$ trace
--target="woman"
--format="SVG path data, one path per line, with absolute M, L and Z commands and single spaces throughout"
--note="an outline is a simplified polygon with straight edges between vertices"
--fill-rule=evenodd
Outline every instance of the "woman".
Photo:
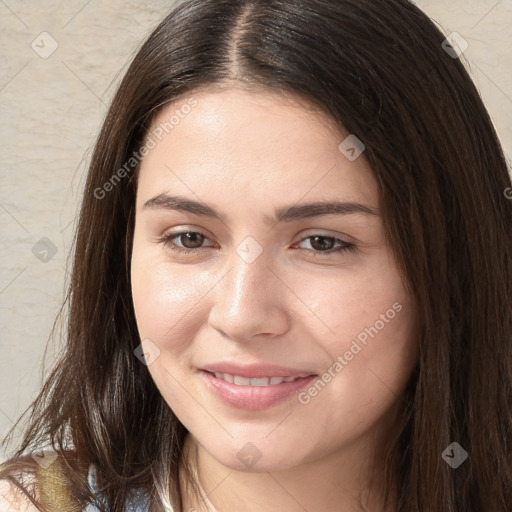
M 504 511 L 512 507 L 512 384 L 510 299 L 512 295 L 512 204 L 505 193 L 512 187 L 503 152 L 488 114 L 455 49 L 420 10 L 407 1 L 241 0 L 191 0 L 179 6 L 162 22 L 139 51 L 118 90 L 97 141 L 86 184 L 76 241 L 66 350 L 37 399 L 24 441 L 0 473 L 6 484 L 22 477 L 35 510 L 266 511 Z M 26 455 L 50 440 L 54 451 L 45 457 Z M 13 487 L 5 499 L 12 503 L 17 495 Z

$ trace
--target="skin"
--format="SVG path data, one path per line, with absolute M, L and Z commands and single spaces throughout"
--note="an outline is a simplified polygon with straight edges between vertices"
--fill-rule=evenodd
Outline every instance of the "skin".
M 149 339 L 161 352 L 147 368 L 165 400 L 188 430 L 185 459 L 196 460 L 200 483 L 219 511 L 360 511 L 359 497 L 368 511 L 377 511 L 382 502 L 382 451 L 393 432 L 392 415 L 418 358 L 417 308 L 406 289 L 385 237 L 376 179 L 363 154 L 352 162 L 337 148 L 348 135 L 327 116 L 293 96 L 233 88 L 229 90 L 202 90 L 193 95 L 198 104 L 143 158 L 138 179 L 134 241 L 131 266 L 133 300 L 141 340 Z M 249 363 L 256 361 L 308 369 L 321 376 L 345 353 L 359 334 L 378 320 L 397 302 L 403 308 L 305 405 L 295 395 L 264 410 L 250 411 L 222 403 L 199 378 L 198 367 L 225 360 Z M 269 224 L 264 221 L 280 207 L 329 200 L 353 201 L 373 208 L 378 214 L 331 214 Z M 205 203 L 226 216 L 222 221 L 183 211 L 142 207 L 148 200 L 163 193 L 177 195 Z M 189 230 L 206 235 L 191 241 L 182 236 L 171 240 L 179 247 L 197 248 L 194 254 L 173 253 L 158 237 Z M 246 262 L 236 251 L 240 243 L 250 235 L 263 250 L 253 262 Z M 240 461 L 236 454 L 250 441 L 260 453 L 260 460 L 251 468 Z M 153 121 L 152 130 L 187 103 L 182 99 L 161 111 Z M 207 510 L 192 493 L 185 493 L 185 509 Z M 356 244 L 354 251 L 324 253 L 343 244 L 335 239 Z M 328 236 L 324 250 L 309 237 Z

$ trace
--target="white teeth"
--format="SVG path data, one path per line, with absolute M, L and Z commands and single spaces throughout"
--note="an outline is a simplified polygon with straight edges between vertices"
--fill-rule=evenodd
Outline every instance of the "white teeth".
M 234 384 L 239 385 L 250 385 L 251 379 L 249 378 L 234 375 Z
M 258 386 L 268 386 L 270 381 L 270 378 L 266 377 L 262 378 L 252 378 L 251 381 L 251 385 Z
M 229 383 L 234 383 L 235 385 L 246 386 L 264 386 L 281 384 L 283 382 L 291 382 L 299 378 L 308 376 L 308 374 L 300 375 L 296 377 L 291 376 L 289 377 L 273 377 L 251 378 L 240 376 L 215 372 L 215 377 L 219 379 L 223 380 Z

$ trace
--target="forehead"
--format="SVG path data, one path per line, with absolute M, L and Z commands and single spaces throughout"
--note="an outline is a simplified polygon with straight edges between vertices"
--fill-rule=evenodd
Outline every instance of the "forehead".
M 249 92 L 238 89 L 229 90 L 196 92 L 167 105 L 155 117 L 147 134 L 153 141 L 152 148 L 142 160 L 139 174 L 138 195 L 145 196 L 149 194 L 177 188 L 183 193 L 209 197 L 231 195 L 234 201 L 242 193 L 247 198 L 275 200 L 284 194 L 288 200 L 297 200 L 306 194 L 325 199 L 333 198 L 364 201 L 377 206 L 377 186 L 370 167 L 363 154 L 352 162 L 339 150 L 339 145 L 349 134 L 326 114 L 298 97 L 263 91 Z

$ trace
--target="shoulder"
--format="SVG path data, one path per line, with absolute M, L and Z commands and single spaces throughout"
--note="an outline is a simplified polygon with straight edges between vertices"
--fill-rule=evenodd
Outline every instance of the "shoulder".
M 36 482 L 37 466 L 36 460 L 28 454 L 13 460 L 3 461 L 0 464 L 0 512 L 34 512 L 38 510 L 29 497 L 30 493 L 37 502 L 39 498 Z
M 35 512 L 40 510 L 34 503 L 32 499 L 39 504 L 41 500 L 41 494 L 46 504 L 48 491 L 61 494 L 62 488 L 61 484 L 63 468 L 58 452 L 47 450 L 13 459 L 0 463 L 0 512 Z M 73 457 L 73 453 L 66 451 L 66 457 Z
M 38 512 L 38 509 L 30 499 L 25 492 L 24 492 L 16 485 L 10 481 L 5 479 L 0 481 L 0 512 Z
M 63 510 L 62 504 L 72 502 L 67 487 L 62 483 L 65 470 L 65 466 L 56 452 L 46 451 L 35 456 L 28 455 L 4 464 L 0 463 L 0 512 L 40 512 L 39 508 L 32 502 L 27 493 L 28 492 L 38 504 L 42 502 L 46 505 L 50 504 L 50 510 Z M 134 512 L 146 511 L 148 497 L 146 493 L 139 489 L 134 489 L 127 501 L 127 510 Z M 93 495 L 100 497 L 96 464 L 92 463 L 82 468 L 87 479 L 88 486 Z M 91 503 L 84 509 L 88 512 L 97 512 L 96 503 Z M 73 458 L 75 454 L 66 452 L 66 458 Z M 25 488 L 25 492 L 11 480 L 12 479 Z

